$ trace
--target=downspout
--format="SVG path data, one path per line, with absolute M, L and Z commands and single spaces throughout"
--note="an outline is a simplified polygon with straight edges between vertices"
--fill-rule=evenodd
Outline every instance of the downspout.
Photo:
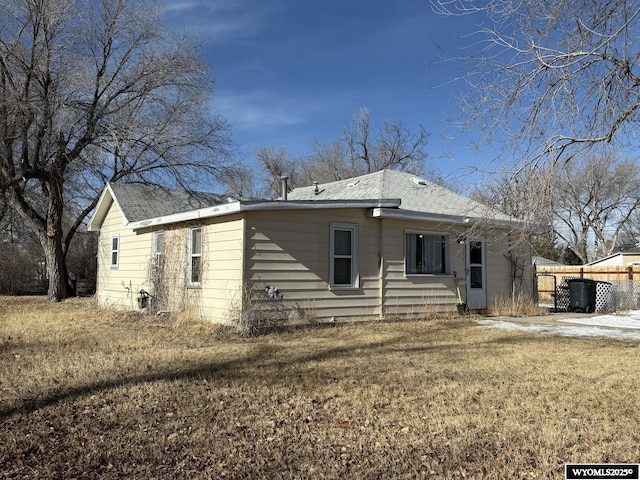
M 242 212 L 241 217 L 242 238 L 241 243 L 241 275 L 239 287 L 240 289 L 240 318 L 243 318 L 245 311 L 245 307 L 249 300 L 246 285 L 248 285 L 248 276 L 246 257 L 247 259 L 247 240 L 248 242 L 247 227 L 248 222 L 247 220 L 248 212 Z
M 385 267 L 383 247 L 383 225 L 384 219 L 379 219 L 378 234 L 379 260 L 379 310 L 379 318 L 384 319 L 385 296 L 384 281 L 384 275 Z

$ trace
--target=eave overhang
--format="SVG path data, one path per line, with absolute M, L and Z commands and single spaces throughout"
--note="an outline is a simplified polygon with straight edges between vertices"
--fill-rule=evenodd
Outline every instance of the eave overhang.
M 413 211 L 398 209 L 391 209 L 381 207 L 371 209 L 367 215 L 372 218 L 380 218 L 395 219 L 415 221 L 432 222 L 446 224 L 461 225 L 470 227 L 481 226 L 489 226 L 497 228 L 501 228 L 524 229 L 526 226 L 524 222 L 515 220 L 508 220 L 473 216 L 439 214 Z
M 127 227 L 134 230 L 205 219 L 245 212 L 256 211 L 280 211 L 303 210 L 359 208 L 368 209 L 398 209 L 401 203 L 399 199 L 372 199 L 370 200 L 336 200 L 316 201 L 312 200 L 300 201 L 281 201 L 247 202 L 241 201 L 209 207 L 201 209 L 127 223 Z

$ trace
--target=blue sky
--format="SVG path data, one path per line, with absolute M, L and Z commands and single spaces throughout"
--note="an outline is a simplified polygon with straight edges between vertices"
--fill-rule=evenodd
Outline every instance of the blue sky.
M 325 0 L 321 1 L 301 0 L 164 0 L 166 11 L 164 19 L 171 28 L 192 30 L 204 41 L 207 60 L 215 78 L 214 109 L 231 123 L 233 138 L 244 158 L 250 160 L 252 151 L 261 146 L 285 147 L 293 156 L 305 156 L 312 141 L 328 142 L 340 136 L 354 114 L 362 107 L 368 107 L 374 128 L 386 121 L 401 121 L 413 131 L 421 124 L 431 133 L 428 146 L 432 164 L 446 175 L 456 176 L 460 167 L 492 161 L 485 156 L 479 157 L 469 145 L 469 135 L 464 135 L 465 140 L 452 138 L 459 133 L 450 120 L 459 114 L 455 97 L 463 86 L 451 82 L 462 74 L 459 64 L 443 61 L 438 45 L 454 53 L 457 39 L 474 31 L 473 18 L 443 18 L 432 12 L 428 0 Z

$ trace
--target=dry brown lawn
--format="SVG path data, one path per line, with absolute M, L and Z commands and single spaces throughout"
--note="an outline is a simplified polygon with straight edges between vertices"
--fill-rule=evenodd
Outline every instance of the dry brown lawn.
M 0 297 L 0 478 L 181 478 L 285 479 L 320 478 L 562 478 L 565 462 L 640 462 L 640 352 L 638 344 L 601 339 L 581 339 L 503 331 L 478 326 L 467 317 L 397 323 L 353 324 L 280 333 L 249 339 L 228 335 L 214 326 L 113 313 L 96 308 L 91 299 L 79 299 L 51 305 L 40 298 Z

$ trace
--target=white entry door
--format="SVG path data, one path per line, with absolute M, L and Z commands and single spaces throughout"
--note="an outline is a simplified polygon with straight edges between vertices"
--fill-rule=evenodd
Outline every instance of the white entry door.
M 487 308 L 486 266 L 486 243 L 484 237 L 472 237 L 467 240 L 466 247 L 467 280 L 466 284 L 467 290 L 467 304 L 469 308 L 482 309 Z

